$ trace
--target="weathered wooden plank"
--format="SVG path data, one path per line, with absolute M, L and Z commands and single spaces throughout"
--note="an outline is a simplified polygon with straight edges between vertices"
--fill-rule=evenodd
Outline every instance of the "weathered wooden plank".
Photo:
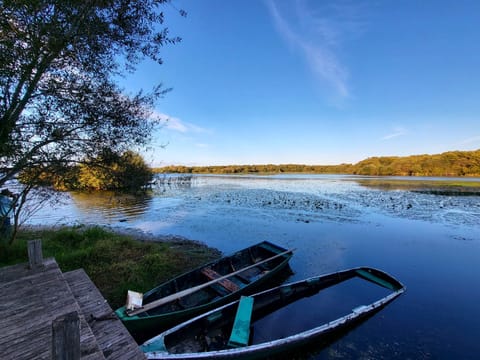
M 143 352 L 139 349 L 138 345 L 121 322 L 114 314 L 113 310 L 82 268 L 63 274 L 69 285 L 89 324 L 106 359 L 130 360 L 131 359 L 145 359 Z
M 58 268 L 58 266 L 55 260 L 50 258 L 44 260 L 42 268 L 36 269 L 30 269 L 27 263 L 18 264 L 10 266 L 5 267 L 0 269 L 0 284 L 8 283 L 15 280 L 32 275 L 46 271 L 53 268 L 53 269 Z
M 80 312 L 80 309 L 54 259 L 48 259 L 43 262 L 44 266 L 36 269 L 29 269 L 28 263 L 0 268 L 0 322 L 1 335 L 0 340 L 0 356 L 1 360 L 18 359 L 52 359 L 52 321 L 63 314 L 74 311 Z M 80 314 L 80 326 L 81 358 L 90 360 L 97 359 L 105 359 L 97 344 L 94 336 L 84 317 Z
M 4 346 L 0 345 L 2 352 L 0 358 L 2 359 L 46 359 L 51 360 L 52 356 L 51 345 L 44 342 L 51 338 L 51 326 L 43 326 L 33 331 L 29 329 L 24 336 L 18 336 L 18 339 L 11 343 L 4 344 Z M 96 340 L 86 322 L 85 319 L 81 318 L 81 334 L 80 338 L 81 344 L 81 358 L 82 360 L 86 357 L 92 359 L 105 359 L 98 346 Z
M 10 344 L 0 347 L 2 350 L 1 359 L 36 359 L 45 358 L 51 359 L 51 347 L 44 342 L 51 338 L 51 329 L 48 325 L 34 331 L 28 331 L 27 336 L 23 336 L 20 340 Z M 90 330 L 86 324 L 82 328 L 81 333 L 85 333 L 85 329 L 89 329 L 90 334 L 86 335 L 82 334 L 80 338 L 81 340 L 81 352 L 82 358 L 87 355 L 97 354 L 96 359 L 105 359 L 100 351 Z
M 42 244 L 41 240 L 37 239 L 36 240 L 32 240 L 28 241 L 27 245 L 29 264 L 30 269 L 35 269 L 39 267 L 43 266 L 43 261 Z
M 77 312 L 71 312 L 57 317 L 52 323 L 52 360 L 80 360 L 81 351 L 80 350 L 80 320 Z

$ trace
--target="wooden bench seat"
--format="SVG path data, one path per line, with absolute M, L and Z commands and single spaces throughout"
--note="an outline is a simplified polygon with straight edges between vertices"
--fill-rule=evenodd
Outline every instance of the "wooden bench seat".
M 241 289 L 240 288 L 240 287 L 229 279 L 223 279 L 217 282 L 220 285 L 230 292 L 235 292 Z M 203 268 L 201 271 L 205 276 L 211 280 L 214 280 L 219 278 L 223 276 L 221 275 L 212 269 L 210 268 Z
M 250 334 L 250 327 L 251 317 L 253 309 L 253 304 L 254 300 L 253 297 L 242 296 L 239 302 L 233 326 L 230 338 L 229 337 L 228 346 L 231 347 L 240 347 L 247 346 L 249 342 Z

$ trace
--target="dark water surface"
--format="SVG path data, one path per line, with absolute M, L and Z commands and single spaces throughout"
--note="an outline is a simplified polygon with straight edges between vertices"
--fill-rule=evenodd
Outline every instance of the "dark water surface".
M 407 292 L 377 314 L 328 346 L 298 357 L 317 359 L 353 358 L 358 359 L 478 359 L 480 349 L 480 196 L 463 196 L 412 191 L 394 187 L 365 186 L 369 179 L 346 176 L 282 176 L 264 177 L 198 176 L 187 182 L 158 185 L 151 194 L 141 197 L 121 197 L 110 194 L 72 194 L 60 208 L 42 210 L 29 222 L 33 224 L 93 223 L 140 230 L 154 234 L 174 234 L 200 241 L 229 253 L 266 239 L 288 248 L 297 248 L 290 264 L 294 274 L 287 280 L 298 280 L 306 277 L 362 265 L 379 268 L 396 277 L 407 286 Z M 288 327 L 293 317 L 289 316 L 281 326 Z M 312 310 L 313 304 L 301 308 Z

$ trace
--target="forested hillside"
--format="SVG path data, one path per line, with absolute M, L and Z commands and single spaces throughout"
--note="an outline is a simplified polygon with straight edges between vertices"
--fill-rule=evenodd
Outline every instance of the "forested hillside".
M 326 165 L 312 165 L 290 164 L 275 165 L 271 164 L 263 165 L 239 165 L 198 167 L 176 166 L 170 166 L 154 169 L 155 172 L 164 173 L 198 173 L 221 174 L 274 173 L 303 173 L 326 174 L 347 174 L 393 176 L 480 176 L 480 149 L 475 151 L 454 151 L 431 155 L 415 155 L 404 157 L 371 157 L 354 164 Z

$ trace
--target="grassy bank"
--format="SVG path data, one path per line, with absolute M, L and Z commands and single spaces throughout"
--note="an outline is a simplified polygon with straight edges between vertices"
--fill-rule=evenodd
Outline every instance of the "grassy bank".
M 83 268 L 109 302 L 113 309 L 124 305 L 127 289 L 143 292 L 151 288 L 157 284 L 183 272 L 219 257 L 220 253 L 216 250 L 196 242 L 180 239 L 167 239 L 170 241 L 157 241 L 133 234 L 121 234 L 99 227 L 86 227 L 81 226 L 47 229 L 34 228 L 20 231 L 18 238 L 13 246 L 7 247 L 0 245 L 0 266 L 28 261 L 26 246 L 28 240 L 37 239 L 42 239 L 44 257 L 55 257 L 63 272 Z

